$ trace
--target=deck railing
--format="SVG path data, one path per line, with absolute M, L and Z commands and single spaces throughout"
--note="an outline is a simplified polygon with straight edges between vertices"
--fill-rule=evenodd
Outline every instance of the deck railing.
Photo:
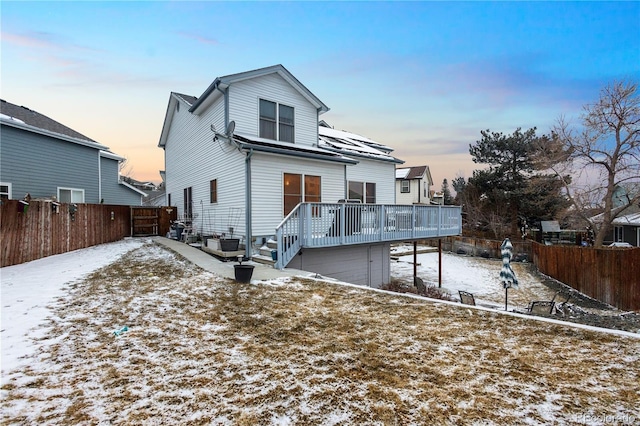
M 282 270 L 302 247 L 314 248 L 388 241 L 398 241 L 459 235 L 462 229 L 461 210 L 460 206 L 360 204 L 339 203 L 335 204 L 321 203 L 300 203 L 280 224 L 276 229 L 277 243 L 277 258 L 275 267 Z

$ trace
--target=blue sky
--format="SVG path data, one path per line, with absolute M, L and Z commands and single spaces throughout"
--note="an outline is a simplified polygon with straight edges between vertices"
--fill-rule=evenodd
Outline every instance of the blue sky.
M 444 178 L 470 177 L 476 167 L 467 151 L 485 129 L 507 133 L 536 126 L 539 134 L 548 132 L 560 115 L 577 119 L 584 104 L 595 101 L 604 85 L 617 79 L 640 79 L 640 2 L 156 2 L 1 2 L 1 99 L 34 109 L 110 147 L 112 151 L 127 158 L 132 177 L 159 182 L 159 170 L 163 169 L 163 151 L 157 146 L 170 91 L 199 96 L 216 77 L 281 63 L 332 110 L 320 117 L 337 128 L 363 135 L 394 148 L 394 154 L 408 166 L 429 164 L 438 191 Z

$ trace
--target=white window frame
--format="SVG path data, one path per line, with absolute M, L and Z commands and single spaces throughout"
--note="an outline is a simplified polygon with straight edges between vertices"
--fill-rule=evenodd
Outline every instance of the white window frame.
M 400 192 L 403 193 L 410 193 L 410 189 L 411 185 L 410 186 L 411 181 L 409 180 L 401 180 L 401 185 Z
M 262 138 L 273 140 L 282 141 L 281 136 L 280 127 L 281 125 L 288 126 L 292 127 L 293 141 L 284 141 L 282 142 L 295 143 L 295 121 L 296 114 L 295 107 L 265 98 L 259 98 L 258 103 L 258 136 Z M 260 124 L 263 119 L 261 113 L 260 106 L 262 101 L 268 102 L 274 104 L 275 104 L 275 112 L 276 116 L 274 121 L 275 127 L 275 139 L 268 138 L 263 136 L 260 131 Z M 281 123 L 280 118 L 280 110 L 281 106 L 291 108 L 293 112 L 293 124 Z M 272 121 L 269 119 L 270 123 Z
M 0 186 L 6 186 L 7 188 L 7 193 L 0 191 L 0 197 L 4 198 L 5 194 L 7 199 L 11 199 L 12 197 L 12 184 L 8 182 L 0 182 Z
M 613 237 L 614 242 L 624 242 L 624 227 L 622 226 L 614 226 L 614 239 Z
M 76 188 L 62 187 L 58 187 L 57 190 L 57 199 L 62 202 L 67 202 L 65 201 L 61 201 L 62 199 L 61 195 L 61 191 L 70 191 L 70 199 L 69 203 L 85 203 L 85 191 L 84 189 Z M 75 196 L 80 195 L 81 201 L 74 200 L 74 194 L 77 195 Z

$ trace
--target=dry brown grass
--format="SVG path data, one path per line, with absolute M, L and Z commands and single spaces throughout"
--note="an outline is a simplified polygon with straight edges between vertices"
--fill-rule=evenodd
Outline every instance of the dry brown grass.
M 586 424 L 585 419 L 611 418 L 638 421 L 637 407 L 640 400 L 640 340 L 632 338 L 512 317 L 493 312 L 305 279 L 250 285 L 217 278 L 153 245 L 148 245 L 85 279 L 57 309 L 48 337 L 30 368 L 10 373 L 12 380 L 3 389 L 3 424 L 287 424 Z M 116 338 L 112 332 L 125 324 L 130 330 Z

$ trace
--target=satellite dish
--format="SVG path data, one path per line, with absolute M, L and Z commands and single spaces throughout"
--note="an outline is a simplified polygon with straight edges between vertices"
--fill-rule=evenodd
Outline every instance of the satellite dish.
M 227 127 L 227 131 L 226 132 L 227 136 L 231 136 L 233 133 L 235 129 L 235 121 L 230 121 Z

